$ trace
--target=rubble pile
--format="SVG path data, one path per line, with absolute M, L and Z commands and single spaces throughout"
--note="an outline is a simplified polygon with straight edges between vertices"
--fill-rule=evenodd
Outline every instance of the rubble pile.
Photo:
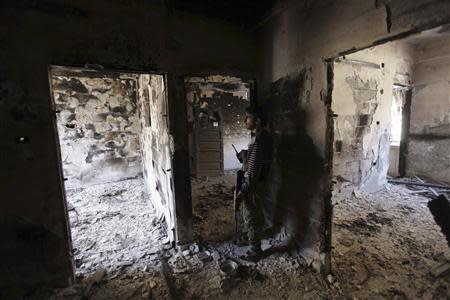
M 450 276 L 445 276 L 446 272 L 450 273 L 448 266 L 450 261 L 450 250 L 447 246 L 445 238 L 436 224 L 427 206 L 429 198 L 414 192 L 415 188 L 402 185 L 387 184 L 381 191 L 369 194 L 358 191 L 354 191 L 351 197 L 342 198 L 334 197 L 333 260 L 334 274 L 339 284 L 338 292 L 343 295 L 361 298 L 373 298 L 424 299 L 445 299 L 450 297 Z
M 160 251 L 134 260 L 135 267 L 129 266 L 121 268 L 98 269 L 77 281 L 76 285 L 66 289 L 54 291 L 53 299 L 273 299 L 332 299 L 336 298 L 371 299 L 450 299 L 450 251 L 439 228 L 435 223 L 427 207 L 428 198 L 411 192 L 406 186 L 388 184 L 379 192 L 368 194 L 355 190 L 350 197 L 334 199 L 333 252 L 333 273 L 324 278 L 310 267 L 312 263 L 303 251 L 285 247 L 279 240 L 267 239 L 262 241 L 264 256 L 259 261 L 253 262 L 241 259 L 248 247 L 235 245 L 229 239 L 217 241 L 213 239 L 195 242 L 176 249 L 164 244 L 163 236 L 156 237 Z M 204 194 L 217 195 L 220 186 L 216 183 L 200 188 Z M 209 199 L 215 211 L 222 209 L 215 204 L 223 200 Z M 130 249 L 140 249 L 140 243 L 136 242 Z M 92 236 L 92 240 L 101 239 L 102 234 Z M 120 253 L 124 257 L 131 258 L 129 253 Z M 156 246 L 150 242 L 149 250 Z M 209 223 L 215 220 L 207 219 Z
M 169 242 L 165 236 L 165 228 L 164 219 L 157 214 L 151 203 L 141 178 L 136 178 L 117 182 L 90 186 L 85 188 L 67 191 L 67 198 L 76 270 L 77 274 L 89 274 L 101 268 L 109 273 L 119 271 L 123 268 L 133 268 L 140 269 L 157 260 L 157 252 Z
M 234 232 L 235 221 L 234 220 L 233 193 L 235 173 L 231 172 L 227 172 L 222 176 L 216 177 L 192 178 L 192 195 L 194 219 L 194 231 L 196 240 L 209 241 L 222 241 L 232 239 Z

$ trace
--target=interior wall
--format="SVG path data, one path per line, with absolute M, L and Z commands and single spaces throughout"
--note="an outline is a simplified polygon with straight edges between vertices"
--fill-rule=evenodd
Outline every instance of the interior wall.
M 323 271 L 327 272 L 330 265 L 332 208 L 331 203 L 331 154 L 333 130 L 329 130 L 334 125 L 330 121 L 333 113 L 330 109 L 333 72 L 326 60 L 380 43 L 387 39 L 397 37 L 450 22 L 450 3 L 437 0 L 419 0 L 364 1 L 348 0 L 343 2 L 329 1 L 279 1 L 274 10 L 268 15 L 260 29 L 263 48 L 263 56 L 261 61 L 262 77 L 259 92 L 271 114 L 273 131 L 283 139 L 298 141 L 295 137 L 303 132 L 309 140 L 307 149 L 324 161 L 303 166 L 318 175 L 313 182 L 296 180 L 300 160 L 296 161 L 305 151 L 291 147 L 290 153 L 280 154 L 281 146 L 276 146 L 276 165 L 280 165 L 280 160 L 293 161 L 283 172 L 275 171 L 270 186 L 275 192 L 271 194 L 272 201 L 286 207 L 281 211 L 290 211 L 290 205 L 282 202 L 299 203 L 302 218 L 297 218 L 294 213 L 289 219 L 298 233 L 295 240 L 300 241 L 303 251 L 316 265 L 325 267 Z M 284 199 L 278 196 L 276 191 L 283 191 Z M 304 190 L 309 191 L 311 195 L 304 196 Z M 291 229 L 289 234 L 296 234 Z
M 412 85 L 413 48 L 408 44 L 401 41 L 397 41 L 378 46 L 348 55 L 334 63 L 334 87 L 332 97 L 332 109 L 334 113 L 334 146 L 333 171 L 337 192 L 347 186 L 351 189 L 358 188 L 368 192 L 374 192 L 382 188 L 385 183 L 390 161 L 389 156 L 391 137 L 391 109 L 394 84 Z
M 0 3 L 0 39 L 2 43 L 0 55 L 3 59 L 0 69 L 0 147 L 1 151 L 0 186 L 3 198 L 9 200 L 0 202 L 0 254 L 4 260 L 0 267 L 0 292 L 4 293 L 11 290 L 24 293 L 29 286 L 64 285 L 73 279 L 69 231 L 66 214 L 62 173 L 59 163 L 58 143 L 49 86 L 48 67 L 52 65 L 84 67 L 87 63 L 91 68 L 120 69 L 134 71 L 161 70 L 170 73 L 169 80 L 169 105 L 172 113 L 170 130 L 174 137 L 174 172 L 177 220 L 182 220 L 177 237 L 189 240 L 189 231 L 183 231 L 183 227 L 188 227 L 190 202 L 188 153 L 185 115 L 186 115 L 183 78 L 185 74 L 215 72 L 232 73 L 252 78 L 256 68 L 254 39 L 237 26 L 168 9 L 160 2 L 138 0 L 130 2 L 111 0 L 65 2 L 49 0 L 43 4 L 28 0 Z
M 450 85 L 450 36 L 438 36 L 429 38 L 415 44 L 414 86 L 412 94 L 410 126 L 406 162 L 406 175 L 411 176 L 417 175 L 440 182 L 450 183 Z
M 57 124 L 64 175 L 67 179 L 65 183 L 66 188 L 75 188 L 85 185 L 118 181 L 123 179 L 135 177 L 141 174 L 141 166 L 139 140 L 140 131 L 137 112 L 136 89 L 136 76 L 127 74 L 103 75 L 99 71 L 83 75 L 83 73 L 58 71 L 53 70 L 52 75 L 52 88 L 57 114 Z
M 168 105 L 165 80 L 163 75 L 139 75 L 138 84 L 138 107 L 141 130 L 140 140 L 144 180 L 152 202 L 154 206 L 160 214 L 164 215 L 167 227 L 168 236 L 171 241 L 175 241 L 175 229 L 174 194 L 172 171 L 172 156 L 174 151 L 173 146 L 174 143 L 173 138 L 169 133 Z
M 186 80 L 186 90 L 188 116 L 188 128 L 191 129 L 189 134 L 191 163 L 195 166 L 195 137 L 194 130 L 196 116 L 194 112 L 199 110 L 199 105 L 200 99 L 208 101 L 208 109 L 212 112 L 218 112 L 221 118 L 223 133 L 223 150 L 224 170 L 240 169 L 241 165 L 237 159 L 232 144 L 239 150 L 246 149 L 249 141 L 249 134 L 243 123 L 246 108 L 250 105 L 250 93 L 249 84 L 244 82 L 239 78 L 228 76 L 219 76 L 196 77 L 191 77 Z M 195 167 L 191 171 L 195 172 Z

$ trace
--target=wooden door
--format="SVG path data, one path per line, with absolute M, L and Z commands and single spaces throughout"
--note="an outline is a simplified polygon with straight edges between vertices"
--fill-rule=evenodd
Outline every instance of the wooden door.
M 195 126 L 196 162 L 196 176 L 219 176 L 223 174 L 224 167 L 223 150 L 223 141 L 222 122 L 217 112 L 214 117 L 212 112 L 204 112 L 200 111 L 196 111 Z

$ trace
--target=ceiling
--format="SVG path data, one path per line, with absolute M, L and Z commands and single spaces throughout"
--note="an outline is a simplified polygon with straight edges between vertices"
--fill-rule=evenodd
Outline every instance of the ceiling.
M 167 6 L 171 8 L 180 10 L 213 18 L 215 18 L 231 22 L 246 28 L 252 28 L 258 24 L 262 18 L 272 7 L 275 1 L 276 0 L 195 0 L 164 0 Z

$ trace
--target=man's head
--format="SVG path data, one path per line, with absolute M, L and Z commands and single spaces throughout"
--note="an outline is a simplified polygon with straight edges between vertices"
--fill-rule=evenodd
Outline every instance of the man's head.
M 263 113 L 259 108 L 254 106 L 249 106 L 251 107 L 246 108 L 246 112 L 244 121 L 245 127 L 249 130 L 255 130 L 259 128 L 262 128 L 266 126 L 266 119 Z

